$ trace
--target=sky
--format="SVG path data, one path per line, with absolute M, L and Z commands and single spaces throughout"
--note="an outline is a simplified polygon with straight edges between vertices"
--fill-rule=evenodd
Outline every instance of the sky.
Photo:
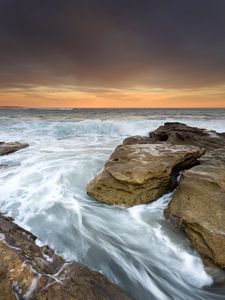
M 0 0 L 0 106 L 51 107 L 214 107 L 225 107 L 225 0 Z

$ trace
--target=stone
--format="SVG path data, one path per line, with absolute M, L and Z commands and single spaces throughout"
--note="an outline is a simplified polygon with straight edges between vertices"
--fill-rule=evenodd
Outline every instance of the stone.
M 200 158 L 200 164 L 187 171 L 183 172 L 179 185 L 175 193 L 173 198 L 164 212 L 165 217 L 169 219 L 174 224 L 182 229 L 186 234 L 190 240 L 193 246 L 204 258 L 208 258 L 221 267 L 225 269 L 225 148 L 219 148 L 208 152 Z
M 29 146 L 28 144 L 24 144 L 17 142 L 0 142 L 0 155 L 5 155 L 10 154 L 25 148 Z
M 203 150 L 193 146 L 186 146 L 180 145 L 171 147 L 167 144 L 125 144 L 117 147 L 106 164 L 103 171 L 95 178 L 90 182 L 87 188 L 87 193 L 100 201 L 111 204 L 118 204 L 128 207 L 139 204 L 144 204 L 157 199 L 164 194 L 172 190 L 176 185 L 176 178 L 180 171 L 190 167 L 197 163 L 197 159 L 203 154 Z
M 50 299 L 59 300 L 81 300 L 85 299 L 92 300 L 119 300 L 127 300 L 132 299 L 127 296 L 115 285 L 111 283 L 101 274 L 97 272 L 89 270 L 87 267 L 75 262 L 65 262 L 63 258 L 57 255 L 47 246 L 40 247 L 35 244 L 36 237 L 27 231 L 14 224 L 12 219 L 4 216 L 0 214 L 0 290 L 1 300 L 15 300 L 19 299 L 46 300 Z
M 149 138 L 151 142 L 156 142 L 160 141 L 168 143 L 172 145 L 191 145 L 206 149 L 207 150 L 211 150 L 223 147 L 225 146 L 225 140 L 224 135 L 215 131 L 192 127 L 182 123 L 176 123 L 178 122 L 170 123 L 168 122 L 161 126 L 153 132 L 149 133 Z
M 205 129 L 198 128 L 189 126 L 185 124 L 176 122 L 168 122 L 154 131 L 149 133 L 149 137 L 145 137 L 137 136 L 130 137 L 124 140 L 123 144 L 141 144 L 164 143 L 172 145 L 190 145 L 202 148 L 206 150 L 211 150 L 223 147 L 225 147 L 225 133 L 218 133 L 215 131 L 209 131 Z

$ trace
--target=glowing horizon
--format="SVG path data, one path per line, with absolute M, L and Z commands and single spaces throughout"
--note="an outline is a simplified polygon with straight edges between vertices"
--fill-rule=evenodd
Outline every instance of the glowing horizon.
M 11 88 L 3 89 L 0 94 L 0 107 L 10 107 L 57 108 L 225 108 L 225 102 L 223 96 L 225 88 L 224 86 L 213 88 L 185 89 L 170 89 L 154 88 L 150 89 L 146 88 L 121 89 L 111 88 L 97 88 L 77 87 L 61 85 L 57 86 L 52 86 L 48 87 L 44 86 L 29 86 L 25 88 Z
M 172 6 L 170 1 L 134 0 L 113 1 L 89 0 L 82 1 L 78 0 L 56 1 L 46 0 L 44 5 L 38 1 L 16 0 L 9 1 L 3 0 L 0 4 L 0 18 L 1 22 L 0 33 L 1 44 L 0 51 L 0 106 L 98 108 L 103 107 L 114 108 L 147 108 L 188 108 L 225 107 L 225 20 L 224 16 L 225 1 L 197 0 L 190 0 L 183 3 L 178 0 L 174 0 Z

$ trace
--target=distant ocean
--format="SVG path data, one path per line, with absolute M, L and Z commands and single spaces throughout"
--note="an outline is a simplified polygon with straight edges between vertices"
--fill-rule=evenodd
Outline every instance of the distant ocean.
M 0 109 L 0 141 L 16 141 L 29 143 L 30 147 L 8 156 L 0 156 L 0 163 L 8 167 L 0 170 L 0 210 L 15 218 L 16 222 L 37 235 L 39 244 L 48 244 L 67 259 L 73 259 L 87 265 L 92 269 L 102 272 L 112 281 L 118 284 L 137 300 L 172 300 L 211 300 L 224 299 L 225 287 L 212 286 L 212 278 L 205 272 L 201 259 L 191 247 L 189 242 L 183 234 L 175 231 L 163 217 L 163 210 L 171 197 L 171 193 L 150 204 L 141 205 L 126 209 L 102 204 L 86 195 L 86 185 L 102 168 L 115 146 L 121 143 L 123 139 L 131 135 L 146 135 L 164 123 L 174 121 L 225 133 L 225 109 Z

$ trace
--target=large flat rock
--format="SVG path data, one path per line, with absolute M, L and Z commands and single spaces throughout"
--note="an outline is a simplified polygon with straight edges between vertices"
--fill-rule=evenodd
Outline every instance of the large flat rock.
M 86 267 L 76 262 L 65 262 L 61 257 L 57 255 L 47 246 L 39 247 L 35 244 L 36 237 L 30 233 L 13 223 L 12 219 L 5 217 L 0 214 L 0 300 L 29 300 L 94 300 L 129 300 L 130 298 L 123 293 L 117 286 L 111 283 L 101 274 L 90 270 Z
M 98 200 L 106 203 L 123 205 L 127 207 L 139 204 L 147 203 L 154 200 L 173 189 L 176 184 L 176 177 L 181 170 L 188 168 L 196 163 L 196 160 L 203 154 L 203 150 L 193 146 L 188 146 L 178 145 L 172 147 L 166 144 L 133 144 L 131 145 L 121 145 L 117 147 L 106 164 L 103 171 L 95 178 L 90 182 L 87 188 L 87 192 L 92 196 Z
M 225 148 L 220 148 L 215 150 L 209 151 L 200 159 L 200 165 L 196 166 L 189 170 L 183 173 L 178 187 L 172 200 L 164 212 L 165 216 L 169 219 L 176 225 L 182 228 L 187 235 L 195 249 L 204 257 L 210 258 L 214 262 L 224 268 L 225 266 Z

